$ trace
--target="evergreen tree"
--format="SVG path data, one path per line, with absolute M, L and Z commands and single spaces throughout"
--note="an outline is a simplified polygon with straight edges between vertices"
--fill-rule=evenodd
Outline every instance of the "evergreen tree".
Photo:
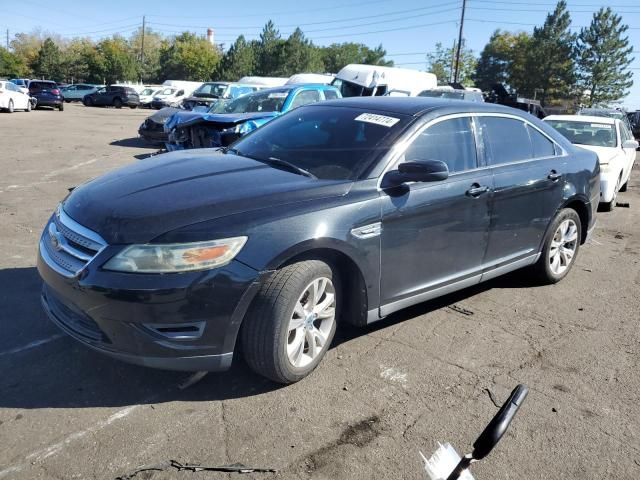
M 34 73 L 36 77 L 51 80 L 60 80 L 62 77 L 62 55 L 59 47 L 55 44 L 51 38 L 47 38 L 43 43 L 32 67 Z
M 320 47 L 320 50 L 325 71 L 332 73 L 337 73 L 340 69 L 349 64 L 372 64 L 377 65 L 392 66 L 394 62 L 385 60 L 386 52 L 381 45 L 372 50 L 364 44 L 346 42 L 339 44 L 335 43 L 325 47 Z
M 301 28 L 297 28 L 281 46 L 279 50 L 279 54 L 278 69 L 274 72 L 278 76 L 290 76 L 296 73 L 322 73 L 324 70 L 324 65 L 322 61 L 322 55 L 320 50 L 314 46 L 312 42 L 305 38 Z
M 553 103 L 559 100 L 568 98 L 575 93 L 576 78 L 575 49 L 576 34 L 571 33 L 570 28 L 571 21 L 565 0 L 560 0 L 552 13 L 548 14 L 543 26 L 534 28 L 534 30 L 527 54 L 526 65 L 527 76 L 524 80 L 519 92 L 529 96 L 536 96 L 536 90 L 541 90 L 540 100 L 543 105 Z
M 388 66 L 393 66 L 394 62 L 391 60 L 386 60 L 386 51 L 381 44 L 376 47 L 377 48 L 371 49 L 365 46 L 365 55 L 364 59 L 362 63 L 371 65 Z
M 577 45 L 577 59 L 579 75 L 579 86 L 584 94 L 588 106 L 607 105 L 611 102 L 616 102 L 628 94 L 628 90 L 633 84 L 632 75 L 628 68 L 633 60 L 631 56 L 633 48 L 625 34 L 629 27 L 621 23 L 621 17 L 611 11 L 611 7 L 601 9 L 595 13 L 589 27 L 582 29 L 579 35 Z
M 256 74 L 263 76 L 272 76 L 276 72 L 280 70 L 282 57 L 281 56 L 281 49 L 284 42 L 281 38 L 279 32 L 273 23 L 270 19 L 265 25 L 260 35 L 260 39 L 258 43 L 258 47 L 256 69 Z
M 236 81 L 245 76 L 249 76 L 254 74 L 256 66 L 256 60 L 257 42 L 247 42 L 243 35 L 241 34 L 231 46 L 222 59 L 214 76 L 215 80 Z
M 456 45 L 452 49 L 443 47 L 442 43 L 437 42 L 435 51 L 427 55 L 427 70 L 436 75 L 439 84 L 446 85 L 453 80 L 454 73 L 454 64 Z M 473 77 L 475 72 L 477 61 L 475 56 L 472 50 L 466 48 L 463 41 L 461 50 L 460 61 L 460 65 L 458 77 L 458 81 L 465 86 L 474 86 Z

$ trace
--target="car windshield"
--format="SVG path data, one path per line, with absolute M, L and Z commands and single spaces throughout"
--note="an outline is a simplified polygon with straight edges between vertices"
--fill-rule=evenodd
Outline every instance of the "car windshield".
M 449 99 L 464 100 L 465 96 L 465 92 L 445 90 L 425 90 L 418 95 L 422 97 L 442 98 Z
M 173 88 L 166 88 L 159 92 L 160 95 L 171 95 L 177 91 L 177 89 Z
M 197 97 L 200 96 L 223 97 L 229 85 L 222 83 L 206 83 L 194 91 L 193 95 Z
M 355 179 L 366 169 L 387 152 L 395 140 L 412 118 L 406 115 L 374 112 L 353 108 L 333 108 L 315 104 L 315 106 L 304 106 L 270 122 L 234 143 L 229 149 L 235 153 L 267 162 L 275 160 L 287 162 L 307 171 L 322 180 L 338 180 Z
M 140 92 L 140 95 L 150 95 L 154 93 L 155 89 L 151 88 L 146 88 Z
M 274 91 L 265 90 L 267 91 L 258 92 L 240 97 L 230 102 L 222 102 L 215 105 L 210 109 L 210 113 L 238 113 L 261 112 L 277 112 L 281 111 L 286 99 L 289 94 L 290 90 L 278 90 Z
M 556 120 L 547 120 L 547 122 L 570 141 L 574 144 L 605 147 L 616 147 L 617 142 L 615 128 L 614 124 L 587 122 Z
M 594 109 L 586 108 L 580 110 L 579 114 L 582 115 L 598 116 L 603 117 L 614 118 L 622 120 L 625 116 L 623 112 L 614 110 Z

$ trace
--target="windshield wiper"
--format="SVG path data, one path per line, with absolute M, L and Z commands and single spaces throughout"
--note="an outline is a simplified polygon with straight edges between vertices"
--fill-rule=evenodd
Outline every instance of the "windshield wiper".
M 308 171 L 296 165 L 285 160 L 273 157 L 269 157 L 268 160 L 260 160 L 271 165 L 283 167 L 294 173 L 295 173 L 314 179 L 318 179 L 315 175 Z

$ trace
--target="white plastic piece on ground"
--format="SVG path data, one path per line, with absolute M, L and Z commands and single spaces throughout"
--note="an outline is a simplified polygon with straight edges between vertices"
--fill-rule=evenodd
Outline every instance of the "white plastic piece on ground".
M 461 460 L 461 458 L 449 442 L 442 445 L 443 444 L 438 443 L 439 447 L 428 460 L 421 452 L 419 452 L 425 463 L 425 469 L 428 475 L 431 480 L 446 480 L 447 478 Z M 470 472 L 466 469 L 459 478 L 461 480 L 474 480 L 474 479 Z

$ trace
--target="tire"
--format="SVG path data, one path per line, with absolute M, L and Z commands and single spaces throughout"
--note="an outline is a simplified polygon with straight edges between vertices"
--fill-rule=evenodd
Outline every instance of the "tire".
M 68 99 L 65 99 L 64 101 L 65 103 L 69 103 L 72 101 Z
M 619 192 L 626 192 L 628 187 L 628 184 L 630 180 L 630 174 L 629 177 L 625 183 L 620 187 Z
M 555 217 L 549 227 L 539 259 L 533 267 L 536 274 L 542 283 L 553 284 L 563 279 L 570 271 L 578 254 L 582 237 L 581 219 L 575 210 L 568 208 L 561 210 Z
M 9 100 L 8 106 L 7 108 L 7 112 L 10 113 L 14 113 L 14 105 L 13 100 Z
M 30 99 L 27 103 L 27 108 L 25 110 L 26 112 L 30 112 L 32 111 L 32 107 Z
M 601 210 L 605 212 L 610 212 L 614 210 L 617 204 L 617 198 L 618 192 L 622 190 L 620 185 L 622 177 L 622 173 L 621 173 L 615 186 L 612 200 L 609 202 L 603 203 L 602 206 Z
M 64 103 L 60 103 L 58 107 L 58 109 L 60 112 L 64 111 Z
M 83 98 L 83 103 L 86 107 L 90 107 L 93 106 L 93 100 L 90 98 L 85 98 L 84 100 Z
M 326 353 L 333 339 L 339 314 L 341 301 L 339 278 L 326 263 L 318 260 L 309 260 L 292 264 L 279 269 L 268 281 L 263 284 L 245 318 L 240 334 L 242 350 L 247 364 L 256 372 L 278 383 L 287 384 L 297 382 L 311 373 L 318 365 Z M 316 303 L 313 300 L 313 290 L 318 287 L 321 294 Z M 321 314 L 319 317 L 313 316 L 314 311 Z
M 130 109 L 135 109 L 139 106 L 136 105 L 130 105 Z
M 117 109 L 118 109 L 122 108 L 122 102 L 120 98 L 115 98 L 113 101 L 113 106 Z

